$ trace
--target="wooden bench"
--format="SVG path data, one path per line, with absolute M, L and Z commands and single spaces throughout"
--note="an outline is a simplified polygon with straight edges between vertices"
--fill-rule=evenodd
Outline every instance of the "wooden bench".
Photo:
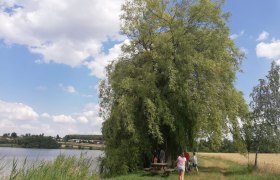
M 163 171 L 151 169 L 150 172 L 151 175 L 157 175 L 161 173 Z
M 152 168 L 151 167 L 149 168 L 144 168 L 144 171 L 151 171 Z
M 171 172 L 175 171 L 175 169 L 172 169 L 168 168 L 170 169 L 165 169 L 164 171 L 164 175 L 169 176 Z

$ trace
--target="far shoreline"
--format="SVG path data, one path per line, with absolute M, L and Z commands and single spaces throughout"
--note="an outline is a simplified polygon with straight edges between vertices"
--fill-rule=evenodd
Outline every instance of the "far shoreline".
M 32 149 L 64 149 L 82 150 L 104 150 L 105 146 L 101 144 L 96 144 L 82 143 L 64 142 L 59 142 L 59 148 L 49 148 L 41 147 L 43 148 L 33 147 L 26 147 L 15 144 L 0 144 L 0 147 L 19 148 Z

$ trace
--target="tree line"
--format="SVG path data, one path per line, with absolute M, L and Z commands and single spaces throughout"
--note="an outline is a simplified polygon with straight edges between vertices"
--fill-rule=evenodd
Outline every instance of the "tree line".
M 45 137 L 44 133 L 37 135 L 33 135 L 29 133 L 27 133 L 23 135 L 18 136 L 16 132 L 11 132 L 13 133 L 4 133 L 2 137 L 1 139 L 0 137 L 0 144 L 15 144 L 22 147 L 29 148 L 51 148 L 51 149 L 55 148 L 59 148 L 60 146 L 57 141 L 61 141 L 61 139 L 66 142 L 72 139 L 86 140 L 86 141 L 90 140 L 97 141 L 103 141 L 103 139 L 102 135 L 80 135 L 82 134 L 65 135 L 62 139 L 58 134 L 56 137 L 46 136 Z
M 75 134 L 71 135 L 65 135 L 63 138 L 64 141 L 67 141 L 71 139 L 75 139 L 88 140 L 96 140 L 103 141 L 103 136 L 101 135 L 84 135 L 78 134 Z
M 40 148 L 55 149 L 60 147 L 60 146 L 56 140 L 56 139 L 50 136 L 44 136 L 44 134 L 35 135 L 27 134 L 19 136 L 14 132 L 12 133 L 4 133 L 0 141 L 1 144 L 13 144 L 17 145 L 21 147 L 28 148 Z

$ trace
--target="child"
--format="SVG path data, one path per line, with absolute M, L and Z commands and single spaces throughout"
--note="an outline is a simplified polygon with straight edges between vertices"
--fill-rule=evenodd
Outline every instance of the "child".
M 192 162 L 193 164 L 193 168 L 195 168 L 198 173 L 198 170 L 197 163 L 198 165 L 197 160 L 196 154 L 197 153 L 193 152 Z
M 184 152 L 182 152 L 182 153 L 177 159 L 177 161 L 176 161 L 179 174 L 179 180 L 184 180 L 184 176 L 185 168 L 186 159 L 184 155 Z

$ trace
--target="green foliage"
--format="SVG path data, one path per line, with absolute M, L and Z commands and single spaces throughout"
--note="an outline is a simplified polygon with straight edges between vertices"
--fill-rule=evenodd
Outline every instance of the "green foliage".
M 202 152 L 215 152 L 228 153 L 232 153 L 240 151 L 236 146 L 235 142 L 231 140 L 225 139 L 224 138 L 222 142 L 221 143 L 221 147 L 220 145 L 219 149 L 215 149 L 210 145 L 212 145 L 211 141 L 201 140 L 200 141 L 198 145 L 197 151 Z
M 0 144 L 9 144 L 10 142 L 8 139 L 4 138 L 0 138 Z
M 17 139 L 17 144 L 23 147 L 28 148 L 43 148 L 54 149 L 59 148 L 59 144 L 50 136 L 36 135 L 33 135 L 29 136 L 23 136 Z
M 103 140 L 103 139 L 102 135 L 85 135 L 74 134 L 70 135 L 66 135 L 63 137 L 64 141 L 67 141 L 71 139 L 75 139 L 90 140 Z
M 121 17 L 123 22 L 122 31 L 130 39 L 130 43 L 123 45 L 123 55 L 107 67 L 107 79 L 100 83 L 100 114 L 104 119 L 102 131 L 106 144 L 105 151 L 106 157 L 102 160 L 101 169 L 105 175 L 124 174 L 135 170 L 148 164 L 151 158 L 151 152 L 161 145 L 166 151 L 169 159 L 174 157 L 187 146 L 189 150 L 194 148 L 198 139 L 203 138 L 210 140 L 212 149 L 218 149 L 222 141 L 222 134 L 231 133 L 237 146 L 242 147 L 242 138 L 240 134 L 240 128 L 237 120 L 246 118 L 248 110 L 241 93 L 236 90 L 234 86 L 235 74 L 243 56 L 235 46 L 233 41 L 229 37 L 229 29 L 226 25 L 227 14 L 221 13 L 221 3 L 204 0 L 184 1 L 152 0 L 129 0 L 123 6 L 123 13 Z
M 3 137 L 9 137 L 10 135 L 10 133 L 5 133 L 4 132 Z
M 252 121 L 249 125 L 249 130 L 248 134 L 252 134 L 252 136 L 248 136 L 247 140 L 251 145 L 253 150 L 264 152 L 276 152 L 280 150 L 280 145 L 279 147 L 280 141 L 280 103 L 280 66 L 274 62 L 271 64 L 271 68 L 265 79 L 260 79 L 258 85 L 254 87 L 253 91 L 251 94 L 252 100 L 250 104 L 252 111 Z
M 12 134 L 11 132 L 11 138 L 17 138 L 17 133 L 13 132 Z

